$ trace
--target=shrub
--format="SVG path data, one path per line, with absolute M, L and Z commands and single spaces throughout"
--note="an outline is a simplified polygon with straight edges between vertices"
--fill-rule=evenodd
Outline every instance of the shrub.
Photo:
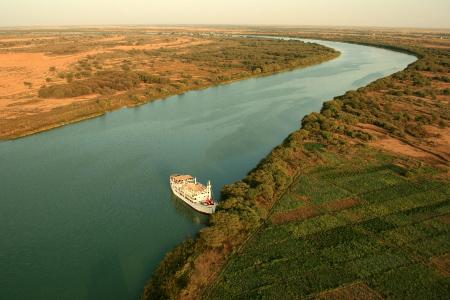
M 421 124 L 430 124 L 432 123 L 432 119 L 429 116 L 425 115 L 419 115 L 415 117 L 415 121 Z
M 326 140 L 331 140 L 333 136 L 333 134 L 331 132 L 323 130 L 322 132 L 321 130 L 321 133 L 322 137 Z
M 74 81 L 64 84 L 59 84 L 51 86 L 43 86 L 39 91 L 39 97 L 46 98 L 62 98 L 75 97 L 95 93 L 104 93 L 105 90 L 109 91 L 113 90 L 118 91 L 124 91 L 129 90 L 139 85 L 140 79 L 136 73 L 131 72 L 123 73 L 125 72 L 103 71 L 97 73 L 93 78 L 89 79 Z
M 163 261 L 156 270 L 152 279 L 146 287 L 144 291 L 144 298 L 150 298 L 150 290 L 152 299 L 169 299 L 174 297 L 187 283 L 186 279 L 187 275 L 186 273 L 177 274 L 180 268 L 185 265 L 188 259 L 194 252 L 196 248 L 193 239 L 188 239 L 178 246 L 175 249 L 168 253 Z M 189 272 L 189 270 L 185 270 L 185 272 Z
M 332 117 L 336 118 L 338 116 L 342 109 L 342 102 L 336 100 L 332 100 L 330 101 L 324 102 L 323 107 L 322 105 L 321 113 L 327 117 Z
M 424 137 L 426 136 L 426 132 L 424 128 L 419 124 L 415 124 L 417 125 L 412 125 L 406 126 L 406 132 L 411 135 L 418 138 L 420 137 Z
M 142 83 L 147 83 L 149 84 L 154 83 L 161 84 L 165 84 L 170 82 L 170 80 L 166 78 L 157 75 L 153 75 L 146 72 L 138 72 L 137 74 L 139 77 L 140 81 L 144 82 Z
M 69 84 L 70 83 L 73 81 L 73 77 L 74 77 L 73 73 L 67 73 L 66 76 L 66 80 Z

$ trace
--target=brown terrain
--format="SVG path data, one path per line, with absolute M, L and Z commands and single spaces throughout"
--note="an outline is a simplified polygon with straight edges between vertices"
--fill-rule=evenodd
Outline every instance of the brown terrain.
M 450 277 L 450 253 L 449 253 L 436 257 L 432 258 L 432 263 L 444 276 L 449 277 Z M 447 219 L 449 216 L 450 215 L 446 215 Z
M 85 28 L 11 29 L 0 35 L 0 139 L 17 138 L 81 120 L 95 117 L 119 108 L 139 105 L 154 100 L 196 89 L 200 89 L 231 81 L 302 67 L 322 62 L 336 57 L 339 53 L 329 48 L 306 45 L 299 42 L 260 40 L 231 37 L 238 30 L 231 30 L 219 35 L 219 29 L 184 27 L 150 27 L 142 28 L 111 27 L 107 28 Z
M 295 222 L 308 219 L 331 212 L 336 212 L 360 205 L 361 201 L 357 199 L 349 198 L 345 199 L 332 201 L 322 205 L 315 205 L 311 203 L 306 203 L 306 205 L 286 212 L 282 212 L 276 213 L 271 216 L 271 220 L 273 224 L 282 224 L 295 221 Z M 298 197 L 301 195 L 295 195 Z
M 430 163 L 440 165 L 448 165 L 450 161 L 450 129 L 449 124 L 450 96 L 450 75 L 445 68 L 434 70 L 435 62 L 426 60 L 428 65 L 422 69 L 417 70 L 419 83 L 409 79 L 405 80 L 397 79 L 393 82 L 388 84 L 389 88 L 373 88 L 364 93 L 376 102 L 384 106 L 391 112 L 398 114 L 406 114 L 413 119 L 407 124 L 405 130 L 408 133 L 401 137 L 394 135 L 381 127 L 371 124 L 356 124 L 354 128 L 371 134 L 374 138 L 369 144 L 374 147 L 397 154 L 418 158 Z M 448 56 L 450 52 L 450 33 L 449 29 L 371 28 L 337 27 L 309 28 L 286 28 L 258 28 L 248 29 L 248 33 L 255 34 L 280 35 L 340 41 L 364 44 L 390 48 L 401 51 L 406 51 L 414 54 L 422 52 L 431 58 L 435 55 Z M 393 95 L 393 91 L 409 91 L 410 95 Z M 432 53 L 434 49 L 446 54 Z M 422 132 L 415 134 L 417 129 Z
M 350 300 L 364 299 L 369 300 L 382 299 L 384 298 L 375 291 L 371 289 L 365 284 L 361 282 L 357 282 L 328 291 L 321 293 L 312 299 L 319 299 L 323 300 L 327 299 Z
M 130 38 L 126 35 L 88 36 L 81 35 L 72 37 L 68 40 L 64 37 L 39 35 L 33 32 L 28 38 L 26 34 L 20 34 L 21 38 L 5 37 L 0 36 L 0 120 L 7 124 L 3 128 L 9 127 L 6 131 L 1 130 L 0 138 L 10 135 L 14 136 L 15 125 L 24 126 L 22 122 L 28 118 L 32 123 L 34 116 L 48 117 L 49 112 L 69 114 L 77 107 L 82 107 L 94 102 L 103 96 L 96 94 L 92 94 L 62 99 L 58 98 L 42 98 L 37 95 L 40 87 L 50 82 L 54 84 L 67 82 L 63 75 L 77 70 L 77 63 L 85 59 L 103 54 L 114 53 L 124 54 L 124 51 L 133 50 L 153 50 L 162 48 L 180 50 L 187 47 L 209 43 L 209 39 L 183 36 L 175 37 L 149 36 L 139 43 L 130 42 Z M 163 72 L 177 72 L 185 71 L 188 67 L 178 63 L 167 64 L 165 68 L 158 67 L 158 62 L 153 63 Z M 118 63 L 118 59 L 113 56 L 108 59 L 104 59 L 102 69 L 108 67 L 113 68 Z M 48 127 L 58 126 L 59 118 L 54 113 L 48 123 Z M 24 130 L 17 135 L 25 135 L 34 131 L 27 132 L 26 124 Z M 37 128 L 38 132 L 43 128 Z

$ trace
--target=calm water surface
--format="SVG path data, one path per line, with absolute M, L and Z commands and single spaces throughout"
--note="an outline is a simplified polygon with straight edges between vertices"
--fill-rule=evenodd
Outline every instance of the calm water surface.
M 171 196 L 168 181 L 169 174 L 176 172 L 196 174 L 202 182 L 211 179 L 217 197 L 222 186 L 240 179 L 291 132 L 297 129 L 304 114 L 320 110 L 323 102 L 352 89 L 363 86 L 374 80 L 402 69 L 416 59 L 411 56 L 377 48 L 331 42 L 319 42 L 343 52 L 338 59 L 305 69 L 254 79 L 194 92 L 130 109 L 124 109 L 102 117 L 14 141 L 0 143 L 0 299 L 135 299 L 140 295 L 142 287 L 166 252 L 186 237 L 194 235 L 203 225 L 204 217 L 195 213 Z

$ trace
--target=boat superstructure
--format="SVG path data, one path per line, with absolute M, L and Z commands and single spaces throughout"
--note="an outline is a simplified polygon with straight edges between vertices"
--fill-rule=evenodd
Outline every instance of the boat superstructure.
M 175 195 L 196 210 L 202 213 L 209 214 L 214 213 L 216 206 L 212 196 L 212 189 L 211 184 L 209 180 L 206 186 L 198 182 L 196 178 L 190 175 L 175 174 L 170 176 L 170 185 L 172 190 Z

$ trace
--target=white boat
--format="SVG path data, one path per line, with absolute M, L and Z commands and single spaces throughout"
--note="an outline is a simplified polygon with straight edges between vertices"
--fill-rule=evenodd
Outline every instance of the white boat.
M 208 180 L 208 184 L 206 186 L 198 182 L 196 178 L 190 175 L 175 174 L 170 176 L 170 184 L 172 191 L 175 195 L 186 203 L 194 209 L 201 213 L 210 214 L 214 213 L 216 206 L 216 204 L 212 196 L 212 189 L 211 184 Z

